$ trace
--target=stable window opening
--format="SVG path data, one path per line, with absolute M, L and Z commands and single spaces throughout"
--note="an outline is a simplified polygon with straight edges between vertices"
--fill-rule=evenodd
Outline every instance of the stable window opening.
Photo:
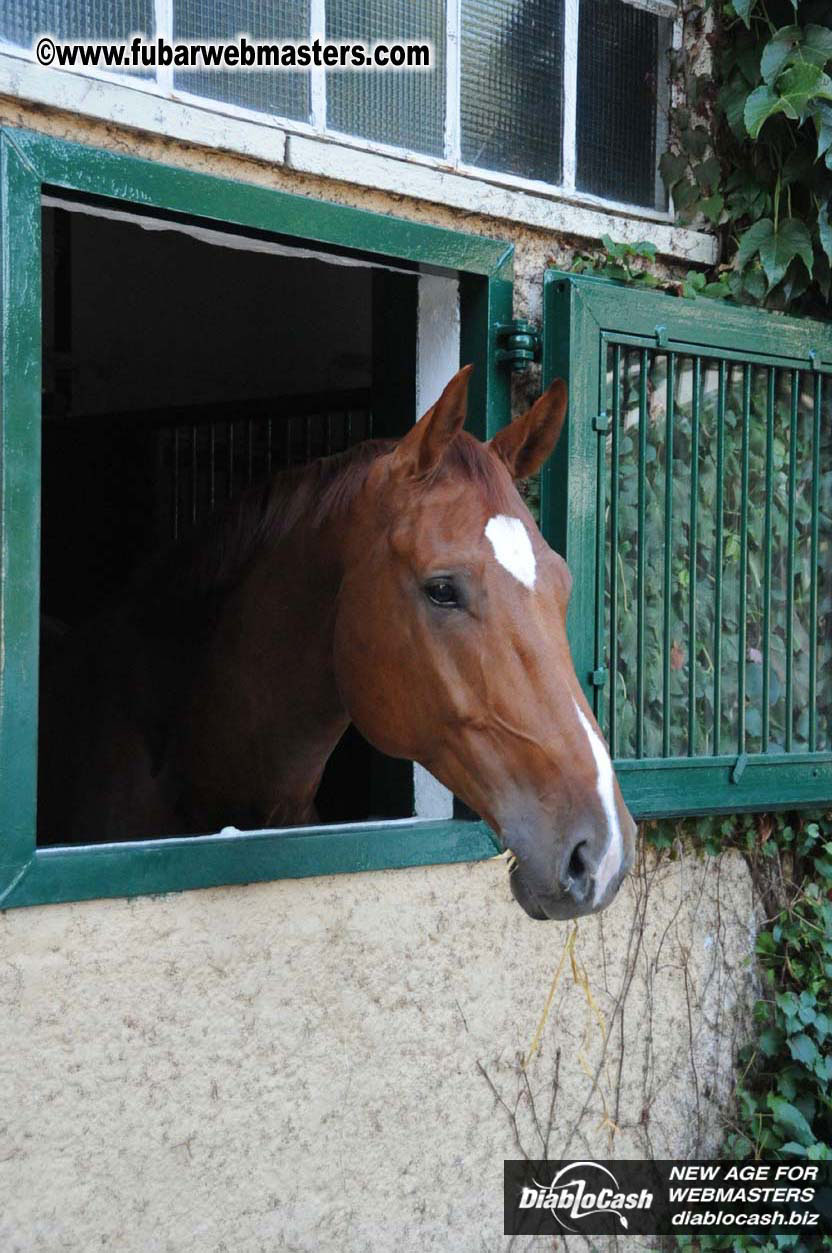
M 43 357 L 41 609 L 38 844 L 92 843 L 102 836 L 73 805 L 73 790 L 120 760 L 117 742 L 94 761 L 85 750 L 85 689 L 77 673 L 66 673 L 66 650 L 95 667 L 106 650 L 107 610 L 125 599 L 140 573 L 174 545 L 198 541 L 204 526 L 281 472 L 351 448 L 369 438 L 401 436 L 417 415 L 419 393 L 444 382 L 458 362 L 458 281 L 297 247 L 47 195 L 43 212 Z M 375 751 L 351 725 L 330 758 L 315 800 L 316 817 L 322 824 L 450 815 L 453 803 L 423 771 Z M 240 796 L 216 825 L 225 830 L 271 825 Z M 132 830 L 127 817 L 110 828 L 109 837 L 123 839 L 202 833 L 202 829 Z M 431 318 L 419 346 L 420 282 L 422 314 Z M 159 685 L 177 684 L 177 675 L 158 674 Z M 160 759 L 164 757 L 164 724 L 158 733 Z

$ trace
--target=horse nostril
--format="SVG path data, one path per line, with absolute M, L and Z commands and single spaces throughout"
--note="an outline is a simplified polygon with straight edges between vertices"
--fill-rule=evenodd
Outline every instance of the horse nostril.
M 566 893 L 578 901 L 582 900 L 586 897 L 590 884 L 591 876 L 590 869 L 585 856 L 586 841 L 581 840 L 572 849 L 561 880 L 561 885 Z
M 569 862 L 568 869 L 570 875 L 573 879 L 577 879 L 586 872 L 586 868 L 581 850 L 584 846 L 585 842 L 580 842 L 572 852 Z

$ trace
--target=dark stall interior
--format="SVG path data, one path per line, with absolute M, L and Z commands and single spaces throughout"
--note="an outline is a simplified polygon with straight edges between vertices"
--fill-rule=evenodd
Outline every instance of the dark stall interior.
M 354 257 L 310 255 L 281 241 L 205 231 L 201 226 L 142 218 L 101 206 L 56 207 L 44 207 L 44 339 L 41 580 L 42 646 L 105 607 L 154 553 L 186 536 L 248 484 L 368 438 L 400 434 L 414 418 L 417 276 L 357 263 Z M 406 816 L 413 812 L 411 765 L 381 757 L 351 727 L 328 765 L 316 805 L 323 822 Z M 41 842 L 60 842 L 60 832 L 38 831 Z

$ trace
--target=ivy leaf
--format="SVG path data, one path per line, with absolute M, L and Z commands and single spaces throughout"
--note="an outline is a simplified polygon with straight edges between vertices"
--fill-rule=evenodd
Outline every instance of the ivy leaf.
M 783 1035 L 781 1031 L 776 1028 L 770 1027 L 761 1032 L 758 1041 L 760 1047 L 765 1056 L 770 1057 L 775 1056 L 779 1051 L 782 1046 L 783 1040 Z
M 813 270 L 814 257 L 809 232 L 803 223 L 791 218 L 779 223 L 777 231 L 761 241 L 759 248 L 759 255 L 770 287 L 774 287 L 783 277 L 792 259 L 796 256 L 802 260 L 810 276 Z
M 714 225 L 718 224 L 721 215 L 724 207 L 724 199 L 721 194 L 717 193 L 704 199 L 701 204 L 701 209 L 703 213 Z
M 814 1067 L 814 1071 L 817 1077 L 824 1083 L 828 1083 L 832 1078 L 832 1056 L 827 1055 L 818 1058 L 815 1063 Z
M 828 260 L 832 263 L 832 223 L 830 223 L 829 213 L 830 203 L 828 201 L 819 207 L 818 216 L 818 232 L 821 245 Z
M 771 84 L 799 45 L 803 34 L 802 28 L 796 25 L 780 28 L 765 46 L 761 57 L 760 72 L 766 84 Z
M 745 102 L 743 114 L 744 123 L 750 137 L 756 139 L 764 123 L 772 116 L 785 110 L 786 106 L 782 98 L 767 84 L 759 87 L 749 94 Z
M 757 0 L 733 0 L 733 6 L 737 16 L 741 18 L 748 28 L 750 25 L 750 13 Z
M 803 1115 L 795 1106 L 770 1092 L 767 1097 L 767 1103 L 772 1112 L 775 1122 L 782 1127 L 804 1146 L 809 1146 L 814 1142 L 815 1138 L 810 1126 Z
M 694 168 L 693 172 L 695 180 L 702 189 L 708 189 L 718 186 L 721 175 L 721 163 L 714 155 Z
M 684 175 L 687 169 L 687 160 L 681 155 L 667 151 L 662 154 L 659 162 L 661 175 L 668 189 L 672 189 Z
M 697 201 L 699 196 L 699 189 L 687 179 L 683 178 L 673 187 L 673 197 L 674 205 L 677 210 L 683 210 L 687 209 Z
M 777 113 L 784 112 L 793 120 L 801 119 L 810 100 L 832 99 L 832 81 L 819 66 L 804 61 L 789 69 L 778 79 L 776 92 L 768 83 L 760 86 L 747 97 L 744 110 L 744 119 L 747 130 L 752 139 L 756 139 L 764 123 Z
M 824 26 L 809 23 L 804 29 L 801 44 L 801 55 L 804 60 L 810 61 L 821 68 L 832 58 L 832 30 Z
M 773 221 L 767 217 L 756 222 L 745 231 L 740 239 L 737 254 L 737 262 L 739 269 L 743 269 L 754 255 L 758 253 L 762 244 L 770 239 L 774 232 Z
M 730 129 L 738 139 L 743 139 L 747 133 L 744 120 L 744 110 L 748 94 L 748 86 L 740 73 L 735 71 L 720 90 L 718 99 L 720 106 L 724 112 Z
M 788 1042 L 789 1051 L 794 1059 L 809 1067 L 813 1066 L 818 1056 L 817 1047 L 807 1034 L 801 1033 L 791 1038 Z
M 815 263 L 814 279 L 825 301 L 828 302 L 832 293 L 832 268 L 826 252 L 821 252 L 816 255 Z M 832 973 L 831 970 L 826 973 Z
M 798 1002 L 794 994 L 790 992 L 778 993 L 775 998 L 777 1006 L 785 1015 L 789 1019 L 796 1017 L 798 1010 Z
M 742 289 L 755 301 L 762 301 L 766 294 L 767 286 L 765 275 L 761 269 L 750 269 L 743 277 Z
M 801 117 L 804 113 L 808 102 L 813 99 L 832 99 L 832 81 L 819 66 L 801 62 L 784 73 L 777 83 L 784 108 L 788 116 L 795 118 Z
M 711 142 L 710 132 L 704 126 L 697 126 L 683 131 L 680 136 L 680 141 L 685 150 L 697 159 L 702 159 Z

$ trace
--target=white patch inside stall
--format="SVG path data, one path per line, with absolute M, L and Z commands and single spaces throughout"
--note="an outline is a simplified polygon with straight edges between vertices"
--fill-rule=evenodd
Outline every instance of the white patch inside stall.
M 416 394 L 416 418 L 420 417 L 438 398 L 448 381 L 460 369 L 459 348 L 460 337 L 459 284 L 457 279 L 434 275 L 421 275 L 418 286 L 418 328 Z M 417 817 L 425 819 L 444 819 L 453 817 L 453 794 L 420 765 L 414 766 L 414 811 Z

